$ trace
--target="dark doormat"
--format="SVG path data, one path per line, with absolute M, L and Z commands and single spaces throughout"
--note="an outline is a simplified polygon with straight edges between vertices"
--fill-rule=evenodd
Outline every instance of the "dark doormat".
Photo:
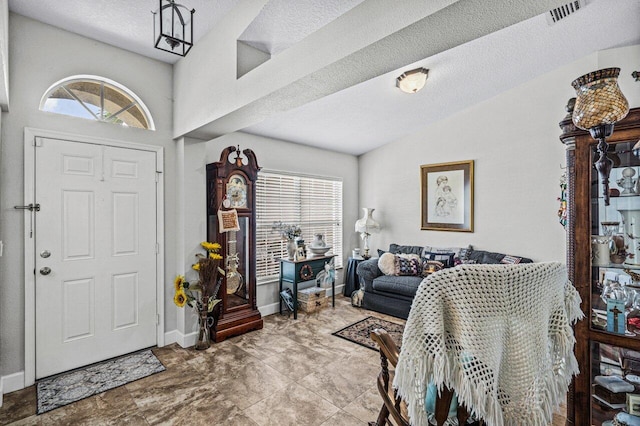
M 108 360 L 37 381 L 37 414 L 41 414 L 91 396 L 126 384 L 165 370 L 165 368 L 150 349 L 149 349 Z
M 389 333 L 399 348 L 402 341 L 402 335 L 404 328 L 404 324 L 399 324 L 371 316 L 370 316 L 333 333 L 332 334 L 366 347 L 370 349 L 378 351 L 379 349 L 376 343 L 371 339 L 370 335 L 373 330 L 381 328 L 385 330 Z

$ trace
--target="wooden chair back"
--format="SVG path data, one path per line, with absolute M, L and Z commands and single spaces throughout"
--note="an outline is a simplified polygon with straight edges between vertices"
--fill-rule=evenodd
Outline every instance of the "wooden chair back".
M 399 348 L 388 333 L 383 329 L 376 329 L 371 332 L 371 337 L 378 345 L 380 349 L 381 369 L 377 379 L 377 384 L 378 390 L 383 400 L 383 405 L 375 422 L 369 422 L 369 426 L 383 426 L 387 425 L 410 426 L 410 422 L 408 416 L 405 405 L 394 389 L 389 387 L 390 379 L 389 363 L 394 370 L 397 364 L 400 351 Z M 438 426 L 443 426 L 447 418 L 454 392 L 445 386 L 442 391 L 437 397 L 435 406 L 435 417 Z M 459 404 L 457 412 L 458 424 L 465 425 L 469 417 L 468 411 L 463 405 Z M 481 426 L 484 423 L 480 421 Z

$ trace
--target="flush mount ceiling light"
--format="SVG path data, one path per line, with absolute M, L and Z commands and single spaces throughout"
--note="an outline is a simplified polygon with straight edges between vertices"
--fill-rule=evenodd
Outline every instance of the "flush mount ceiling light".
M 423 88 L 426 82 L 428 74 L 428 69 L 422 68 L 423 67 L 405 72 L 396 79 L 396 86 L 404 92 L 409 93 L 415 93 Z
M 186 56 L 193 45 L 193 16 L 195 9 L 190 10 L 185 6 L 177 3 L 173 0 L 159 0 L 159 9 L 152 13 L 154 22 L 154 42 L 156 48 L 162 50 L 181 56 Z

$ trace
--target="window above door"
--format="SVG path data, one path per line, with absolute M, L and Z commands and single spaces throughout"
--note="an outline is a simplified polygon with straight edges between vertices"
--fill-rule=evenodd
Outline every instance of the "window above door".
M 69 77 L 54 83 L 46 92 L 42 98 L 39 110 L 67 115 L 125 126 L 151 130 L 155 130 L 153 120 L 147 108 L 137 95 L 121 84 L 98 76 L 81 75 Z

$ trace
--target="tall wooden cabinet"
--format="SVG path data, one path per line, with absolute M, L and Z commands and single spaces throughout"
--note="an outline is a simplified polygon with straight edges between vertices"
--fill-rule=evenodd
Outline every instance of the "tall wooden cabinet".
M 226 273 L 218 297 L 222 299 L 222 309 L 217 325 L 216 330 L 212 330 L 212 340 L 218 342 L 228 337 L 263 328 L 263 321 L 257 308 L 256 293 L 256 234 L 255 185 L 260 168 L 254 152 L 248 148 L 241 152 L 239 148 L 231 146 L 224 149 L 218 162 L 207 164 L 207 206 L 208 220 L 207 231 L 208 241 L 220 243 Z M 218 211 L 229 212 L 237 210 L 238 221 L 236 229 L 221 232 Z
M 631 409 L 626 404 L 626 391 L 611 393 L 601 376 L 618 376 L 623 380 L 620 389 L 626 389 L 640 398 L 640 256 L 627 256 L 640 248 L 640 150 L 634 148 L 640 139 L 640 107 L 631 110 L 625 119 L 615 124 L 614 134 L 606 141 L 610 144 L 607 156 L 614 162 L 610 178 L 611 198 L 608 207 L 602 195 L 602 185 L 593 165 L 596 154 L 596 142 L 588 133 L 575 127 L 571 120 L 571 111 L 560 123 L 562 134 L 560 138 L 567 148 L 568 208 L 567 243 L 567 262 L 570 278 L 582 297 L 582 309 L 586 317 L 575 325 L 576 345 L 575 350 L 581 373 L 575 378 L 568 396 L 567 425 L 606 425 L 618 412 Z M 613 231 L 614 237 L 603 237 L 607 230 Z M 622 300 L 622 306 L 613 301 Z

